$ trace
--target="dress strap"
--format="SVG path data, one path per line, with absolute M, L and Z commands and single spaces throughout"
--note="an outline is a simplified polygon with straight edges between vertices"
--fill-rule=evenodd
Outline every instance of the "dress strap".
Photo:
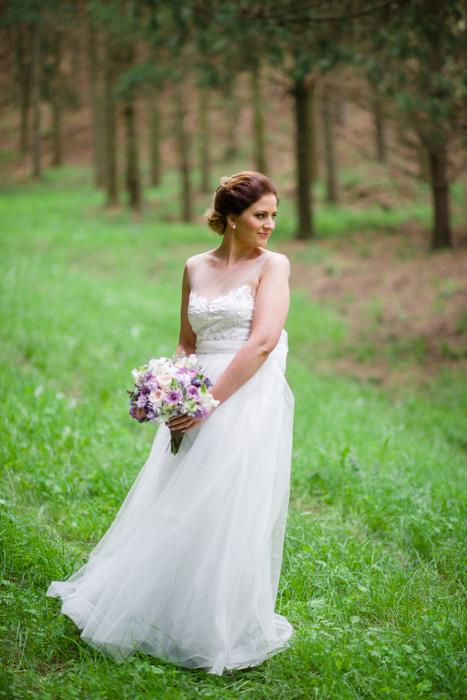
M 219 268 L 209 264 L 204 255 L 191 259 L 189 269 L 190 289 L 209 301 L 217 296 L 227 294 L 232 289 L 248 284 L 254 290 L 257 285 L 260 271 L 264 264 L 274 253 L 268 251 L 251 260 L 242 261 L 230 267 L 224 268 Z

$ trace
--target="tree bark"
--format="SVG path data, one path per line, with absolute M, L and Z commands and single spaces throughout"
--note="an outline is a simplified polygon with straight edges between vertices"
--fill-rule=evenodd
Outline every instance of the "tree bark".
M 233 160 L 238 157 L 239 147 L 239 142 L 238 133 L 240 110 L 240 102 L 235 93 L 235 83 L 233 78 L 230 87 L 230 88 L 225 95 L 225 102 L 227 106 L 227 121 L 228 131 L 227 142 L 224 155 L 225 160 Z
M 117 123 L 115 98 L 113 91 L 116 73 L 116 61 L 115 50 L 109 38 L 106 47 L 105 72 L 105 122 L 106 170 L 106 180 L 107 206 L 114 206 L 118 204 L 117 165 Z
M 387 163 L 387 156 L 386 139 L 384 119 L 383 103 L 381 98 L 379 95 L 375 95 L 373 101 L 373 117 L 375 129 L 375 140 L 377 160 L 382 163 Z
M 199 87 L 199 161 L 201 177 L 200 186 L 201 193 L 210 193 L 210 163 L 209 142 L 208 107 L 209 91 L 206 86 Z
M 159 104 L 159 94 L 156 92 L 150 96 L 149 133 L 150 174 L 150 186 L 155 187 L 160 184 L 161 176 L 161 151 L 160 147 L 161 137 L 161 114 Z
M 334 125 L 334 112 L 333 97 L 329 85 L 325 82 L 323 88 L 322 106 L 325 148 L 326 172 L 326 201 L 330 203 L 337 203 L 339 199 L 338 188 L 336 165 Z
M 184 100 L 184 88 L 182 82 L 175 86 L 176 132 L 176 136 L 179 155 L 179 163 L 182 193 L 182 216 L 184 222 L 192 222 L 192 193 L 190 177 L 189 146 L 189 141 L 186 126 L 186 108 Z
M 266 151 L 265 134 L 265 130 L 262 99 L 260 81 L 260 70 L 257 65 L 251 72 L 251 82 L 254 122 L 254 157 L 255 167 L 258 172 L 266 173 L 267 169 Z
M 449 189 L 447 166 L 447 134 L 442 125 L 436 128 L 432 125 L 425 134 L 423 140 L 427 147 L 430 169 L 430 180 L 434 210 L 432 236 L 432 248 L 435 249 L 452 247 L 452 240 L 450 222 Z M 443 52 L 442 36 L 438 28 L 443 22 L 443 3 L 439 0 L 430 0 L 426 3 L 427 25 L 426 35 L 430 46 L 429 61 L 429 69 L 432 76 L 442 76 L 445 66 L 445 56 Z M 438 97 L 444 96 L 442 90 Z
M 52 120 L 53 128 L 53 143 L 52 166 L 57 167 L 62 166 L 62 89 L 61 70 L 60 66 L 61 60 L 61 39 L 60 34 L 57 30 L 52 42 L 53 62 L 53 71 L 51 97 L 53 118 Z
M 36 24 L 32 26 L 31 47 L 31 95 L 33 114 L 33 177 L 40 178 L 42 173 L 41 168 L 41 98 L 40 89 L 41 67 L 40 36 L 40 27 Z
M 130 198 L 129 203 L 131 208 L 136 211 L 141 210 L 141 184 L 139 170 L 139 161 L 137 144 L 136 125 L 136 112 L 134 94 L 125 99 L 124 114 L 126 133 L 126 186 Z
M 430 175 L 430 181 L 432 193 L 434 211 L 434 215 L 432 237 L 432 249 L 448 248 L 452 248 L 452 239 L 450 223 L 449 198 L 449 189 L 447 173 L 447 157 L 445 143 L 429 151 Z
M 92 136 L 93 152 L 94 174 L 94 181 L 97 188 L 104 188 L 106 183 L 106 145 L 105 140 L 106 136 L 105 125 L 104 101 L 101 92 L 99 77 L 99 57 L 95 33 L 91 26 L 88 26 L 87 48 L 88 58 L 87 62 L 89 75 L 89 91 L 92 119 Z
M 318 181 L 319 175 L 319 159 L 318 150 L 317 127 L 316 91 L 316 83 L 313 79 L 308 88 L 308 102 L 309 124 L 309 152 L 310 156 L 309 160 L 310 176 L 312 184 Z
M 419 167 L 418 178 L 423 182 L 430 182 L 430 169 L 429 156 L 425 145 L 419 138 L 417 145 L 418 167 Z
M 304 79 L 296 79 L 294 84 L 293 93 L 295 100 L 296 142 L 297 193 L 297 198 L 299 221 L 298 239 L 306 240 L 312 238 L 314 234 L 312 212 L 311 183 L 310 172 L 309 136 L 308 91 Z
M 74 86 L 73 95 L 73 106 L 76 110 L 80 108 L 82 104 L 82 47 L 85 42 L 85 39 L 82 33 L 82 29 L 84 22 L 84 17 L 85 11 L 81 3 L 75 0 L 76 6 L 75 11 L 77 12 L 76 23 L 71 29 L 70 44 L 71 54 L 70 59 L 72 79 L 72 85 Z
M 20 134 L 19 151 L 23 156 L 27 153 L 29 145 L 29 116 L 31 101 L 31 61 L 28 52 L 28 41 L 29 33 L 27 27 L 17 26 L 13 28 L 12 39 L 14 48 L 15 64 L 15 76 L 19 90 L 20 122 Z

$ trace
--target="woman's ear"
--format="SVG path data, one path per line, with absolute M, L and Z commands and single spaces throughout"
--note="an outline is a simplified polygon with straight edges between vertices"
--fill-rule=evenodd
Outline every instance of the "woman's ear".
M 230 227 L 234 229 L 236 228 L 236 222 L 235 218 L 231 216 L 227 216 L 227 222 Z

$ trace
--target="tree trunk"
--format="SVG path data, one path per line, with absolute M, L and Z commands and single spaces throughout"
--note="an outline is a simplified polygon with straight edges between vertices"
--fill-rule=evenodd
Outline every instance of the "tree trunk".
M 209 145 L 208 106 L 209 92 L 207 86 L 201 86 L 199 90 L 199 161 L 201 177 L 200 190 L 203 193 L 210 193 L 210 185 L 209 181 L 210 169 Z
M 434 129 L 434 125 L 429 129 L 424 141 L 427 147 L 430 169 L 430 180 L 434 210 L 432 236 L 432 249 L 452 248 L 452 240 L 450 222 L 449 189 L 447 166 L 447 133 L 442 123 Z M 429 69 L 432 76 L 442 76 L 445 69 L 446 58 L 443 45 L 441 32 L 437 29 L 443 21 L 443 3 L 439 0 L 429 0 L 426 5 L 427 30 L 426 35 L 430 45 L 429 62 Z M 442 89 L 441 94 L 446 95 Z
M 29 144 L 29 115 L 31 100 L 31 62 L 28 53 L 28 38 L 29 34 L 27 29 L 20 26 L 13 27 L 12 39 L 14 48 L 15 64 L 15 79 L 18 85 L 19 91 L 20 119 L 20 135 L 19 150 L 22 155 L 26 155 Z
M 184 99 L 184 85 L 180 83 L 175 86 L 176 129 L 176 135 L 179 154 L 179 163 L 182 192 L 182 216 L 184 222 L 192 222 L 192 195 L 190 177 L 189 148 L 189 141 L 186 126 L 186 109 Z
M 109 38 L 106 49 L 105 82 L 105 131 L 106 135 L 105 139 L 106 151 L 106 180 L 107 206 L 114 206 L 118 204 L 117 167 L 117 130 L 116 107 L 113 91 L 116 73 L 116 61 L 115 50 Z
M 326 182 L 327 188 L 326 201 L 330 203 L 337 203 L 339 199 L 336 166 L 335 144 L 334 131 L 334 120 L 333 97 L 329 85 L 324 82 L 322 105 L 325 148 L 326 172 Z
M 306 240 L 312 238 L 314 234 L 312 211 L 311 184 L 310 172 L 309 137 L 308 91 L 304 80 L 296 79 L 294 84 L 293 93 L 295 100 L 296 146 L 297 188 L 297 197 L 299 220 L 299 228 L 297 236 L 298 239 Z
M 82 79 L 81 75 L 82 71 L 82 46 L 85 41 L 82 31 L 82 27 L 84 23 L 84 14 L 82 6 L 78 3 L 76 10 L 78 14 L 75 25 L 70 28 L 71 32 L 70 40 L 70 64 L 72 77 L 73 93 L 73 107 L 77 110 L 82 106 Z
M 124 114 L 126 134 L 126 185 L 130 198 L 130 207 L 137 212 L 141 209 L 141 184 L 139 170 L 139 163 L 137 143 L 136 124 L 136 113 L 134 96 L 132 95 L 126 99 L 124 109 Z
M 89 90 L 92 119 L 92 141 L 93 147 L 94 181 L 97 188 L 104 188 L 106 183 L 106 145 L 105 116 L 103 100 L 99 84 L 99 59 L 95 33 L 92 28 L 88 25 L 88 39 L 87 44 L 89 80 Z
M 375 129 L 376 149 L 377 160 L 382 163 L 386 163 L 387 159 L 387 154 L 384 119 L 383 104 L 381 97 L 379 95 L 375 95 L 373 101 L 373 116 Z
M 238 132 L 240 112 L 240 102 L 235 93 L 235 82 L 232 81 L 230 88 L 225 95 L 225 102 L 227 106 L 227 126 L 228 128 L 227 143 L 224 155 L 225 160 L 233 160 L 237 158 L 239 150 L 238 137 Z
M 310 176 L 312 184 L 318 181 L 319 173 L 318 138 L 317 140 L 317 120 L 316 97 L 316 83 L 313 79 L 308 88 L 308 102 L 309 124 L 309 152 L 310 156 L 309 160 Z
M 160 184 L 161 174 L 161 153 L 160 149 L 161 135 L 161 114 L 159 104 L 159 94 L 156 92 L 150 96 L 149 136 L 150 170 L 150 186 L 155 187 Z
M 452 240 L 450 224 L 449 203 L 449 188 L 447 174 L 447 157 L 445 144 L 443 144 L 429 151 L 430 177 L 434 210 L 434 216 L 432 236 L 432 248 L 435 249 L 452 247 Z
M 41 100 L 40 89 L 41 67 L 40 40 L 40 31 L 39 27 L 36 23 L 32 28 L 31 47 L 31 94 L 33 114 L 33 177 L 37 178 L 41 178 Z
M 418 176 L 422 182 L 430 182 L 430 169 L 429 156 L 425 145 L 420 139 L 417 145 L 418 166 L 419 168 Z
M 59 32 L 55 32 L 52 42 L 53 62 L 53 67 L 51 96 L 53 117 L 52 121 L 53 127 L 53 145 L 52 166 L 57 167 L 62 166 L 62 87 L 60 63 L 61 63 L 61 38 Z
M 251 83 L 253 107 L 254 119 L 254 157 L 255 167 L 258 172 L 266 173 L 267 169 L 265 137 L 265 130 L 263 110 L 263 103 L 260 84 L 260 71 L 259 67 L 255 67 L 251 73 Z

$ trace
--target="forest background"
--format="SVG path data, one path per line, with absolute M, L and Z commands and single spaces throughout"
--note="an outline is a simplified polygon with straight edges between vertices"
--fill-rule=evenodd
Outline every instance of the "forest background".
M 467 276 L 465 3 L 455 0 L 344 1 L 280 0 L 274 2 L 130 0 L 9 0 L 0 7 L 0 156 L 2 488 L 1 497 L 1 698 L 141 697 L 354 698 L 464 698 L 467 690 L 465 652 L 466 441 Z M 125 395 L 131 369 L 151 356 L 171 353 L 177 338 L 180 273 L 186 256 L 217 244 L 202 220 L 220 176 L 247 168 L 266 172 L 280 186 L 280 214 L 272 245 L 292 262 L 289 375 L 296 402 L 291 506 L 278 607 L 297 627 L 296 642 L 289 651 L 242 675 L 218 679 L 177 669 L 140 655 L 118 668 L 82 644 L 75 628 L 44 595 L 49 580 L 70 574 L 107 528 L 146 456 L 153 435 L 128 419 Z

